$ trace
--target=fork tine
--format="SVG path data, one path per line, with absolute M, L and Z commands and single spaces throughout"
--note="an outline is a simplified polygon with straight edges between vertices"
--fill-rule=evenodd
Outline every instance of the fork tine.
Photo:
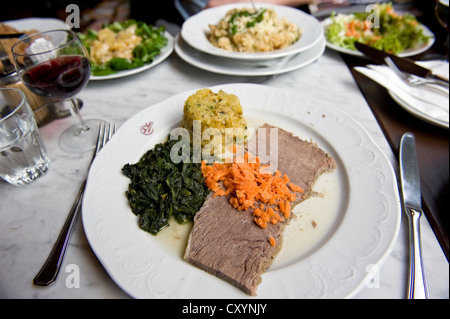
M 107 143 L 110 140 L 115 132 L 116 128 L 116 124 L 114 123 L 109 123 L 109 127 L 108 134 Z
M 106 124 L 105 122 L 104 128 L 102 144 L 99 150 L 103 148 L 107 142 L 109 138 L 110 123 L 108 121 Z
M 95 154 L 97 155 L 99 152 L 113 136 L 116 130 L 116 124 L 107 122 L 108 123 L 101 123 L 99 129 L 99 142 L 98 149 Z
M 114 121 L 113 126 L 113 128 L 111 136 L 111 138 L 114 133 L 115 135 L 116 130 L 116 124 Z
M 98 137 L 96 148 L 96 149 L 94 153 L 96 156 L 98 153 L 112 137 L 114 134 L 116 130 L 116 124 L 114 123 L 105 122 L 101 122 L 99 126 Z
M 401 78 L 405 80 L 406 80 L 406 78 L 405 74 L 401 71 L 390 57 L 386 57 L 385 60 L 386 63 L 391 70 Z
M 105 123 L 103 122 L 101 122 L 99 126 L 98 133 L 97 142 L 93 157 L 95 157 L 103 146 L 104 142 L 105 127 Z

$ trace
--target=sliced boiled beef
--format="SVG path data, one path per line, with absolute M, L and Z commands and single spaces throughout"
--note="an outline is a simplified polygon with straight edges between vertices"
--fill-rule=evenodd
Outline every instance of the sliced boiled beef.
M 194 225 L 190 235 L 184 258 L 192 264 L 234 285 L 249 295 L 256 295 L 257 287 L 261 281 L 261 276 L 270 265 L 276 256 L 281 246 L 284 227 L 290 220 L 285 220 L 274 225 L 270 224 L 265 228 L 260 227 L 255 223 L 251 208 L 247 211 L 239 211 L 231 205 L 229 196 L 210 196 L 196 215 L 194 219 Z M 292 134 L 282 129 L 278 129 L 278 158 L 277 169 L 288 176 L 291 182 L 303 188 L 304 190 L 303 196 L 297 196 L 297 200 L 290 205 L 294 206 L 310 196 L 313 183 L 322 173 L 335 169 L 336 164 L 332 157 L 322 150 L 314 143 L 302 140 Z M 274 238 L 277 245 L 273 246 L 269 244 L 269 237 Z M 270 129 L 275 127 L 265 124 L 262 128 Z

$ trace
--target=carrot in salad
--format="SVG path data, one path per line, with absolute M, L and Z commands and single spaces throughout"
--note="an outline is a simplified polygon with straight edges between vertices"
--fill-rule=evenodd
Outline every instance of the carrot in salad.
M 356 22 L 360 22 L 358 21 L 352 20 L 346 24 L 346 28 L 347 30 L 345 34 L 346 36 L 350 36 L 359 37 L 362 35 L 355 29 L 358 27 L 360 28 L 360 25 Z
M 277 170 L 274 174 L 268 171 L 268 166 L 261 165 L 260 159 L 247 152 L 244 156 L 238 157 L 231 163 L 214 163 L 210 165 L 203 161 L 201 166 L 206 185 L 214 192 L 213 196 L 222 196 L 231 195 L 230 200 L 230 204 L 235 208 L 239 210 L 247 210 L 254 207 L 253 214 L 255 223 L 262 228 L 266 228 L 268 222 L 275 224 L 282 220 L 280 214 L 271 207 L 265 208 L 265 205 L 273 205 L 276 209 L 280 211 L 285 219 L 290 218 L 291 207 L 290 202 L 296 200 L 296 193 L 304 193 L 302 188 L 290 182 L 289 177 Z M 259 207 L 255 207 L 258 203 Z
M 386 13 L 390 15 L 395 18 L 399 16 L 398 15 L 391 6 L 387 6 L 389 7 L 386 7 Z

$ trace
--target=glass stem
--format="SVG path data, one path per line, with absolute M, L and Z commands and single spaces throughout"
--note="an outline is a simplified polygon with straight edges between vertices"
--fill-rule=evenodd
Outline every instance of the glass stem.
M 70 104 L 70 110 L 72 117 L 74 120 L 77 127 L 76 131 L 75 129 L 75 135 L 79 135 L 85 132 L 89 131 L 89 127 L 83 119 L 77 104 L 74 99 L 67 100 Z

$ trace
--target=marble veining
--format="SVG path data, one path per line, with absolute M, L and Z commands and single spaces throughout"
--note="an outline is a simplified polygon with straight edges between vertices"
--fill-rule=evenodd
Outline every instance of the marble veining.
M 130 298 L 111 279 L 90 247 L 82 225 L 79 220 L 71 240 L 58 280 L 50 287 L 33 287 L 32 281 L 50 251 L 75 197 L 80 184 L 86 175 L 91 154 L 71 154 L 63 152 L 58 145 L 58 136 L 71 122 L 70 118 L 57 120 L 39 129 L 52 160 L 49 172 L 32 184 L 17 188 L 0 180 L 0 298 Z M 395 158 L 369 107 L 354 81 L 346 65 L 338 54 L 327 49 L 320 59 L 307 67 L 281 75 L 258 77 L 241 77 L 216 74 L 197 69 L 185 63 L 173 53 L 166 61 L 147 71 L 125 78 L 106 81 L 91 81 L 79 96 L 84 102 L 82 113 L 85 118 L 100 118 L 116 122 L 119 126 L 132 116 L 147 107 L 165 100 L 179 93 L 200 88 L 230 83 L 253 83 L 305 92 L 312 97 L 334 106 L 347 113 L 363 127 L 388 158 L 396 172 L 398 167 Z M 403 218 L 398 238 L 392 251 L 379 270 L 377 284 L 363 287 L 353 298 L 405 298 L 408 266 L 407 225 Z M 431 298 L 449 299 L 449 272 L 448 263 L 426 219 L 422 217 L 422 244 Z M 164 268 L 161 264 L 143 264 L 139 270 L 136 265 L 122 264 L 124 268 L 145 274 L 152 287 L 158 287 L 158 292 L 164 298 L 180 296 L 166 296 L 164 287 L 157 286 L 158 273 L 149 273 L 152 268 Z M 311 291 L 311 297 L 320 297 L 323 293 L 321 285 L 322 268 L 329 265 L 316 265 L 310 279 L 317 282 L 317 290 Z M 79 288 L 69 288 L 66 281 L 71 274 L 69 265 L 77 265 L 79 269 Z M 341 272 L 331 272 L 326 275 L 344 279 L 352 276 L 351 270 L 345 269 Z M 135 281 L 145 289 L 149 289 L 148 283 Z M 384 176 L 378 176 L 378 182 L 382 182 Z M 153 119 L 142 119 L 145 124 Z M 343 288 L 336 284 L 335 290 Z M 107 242 L 109 234 L 104 233 Z

